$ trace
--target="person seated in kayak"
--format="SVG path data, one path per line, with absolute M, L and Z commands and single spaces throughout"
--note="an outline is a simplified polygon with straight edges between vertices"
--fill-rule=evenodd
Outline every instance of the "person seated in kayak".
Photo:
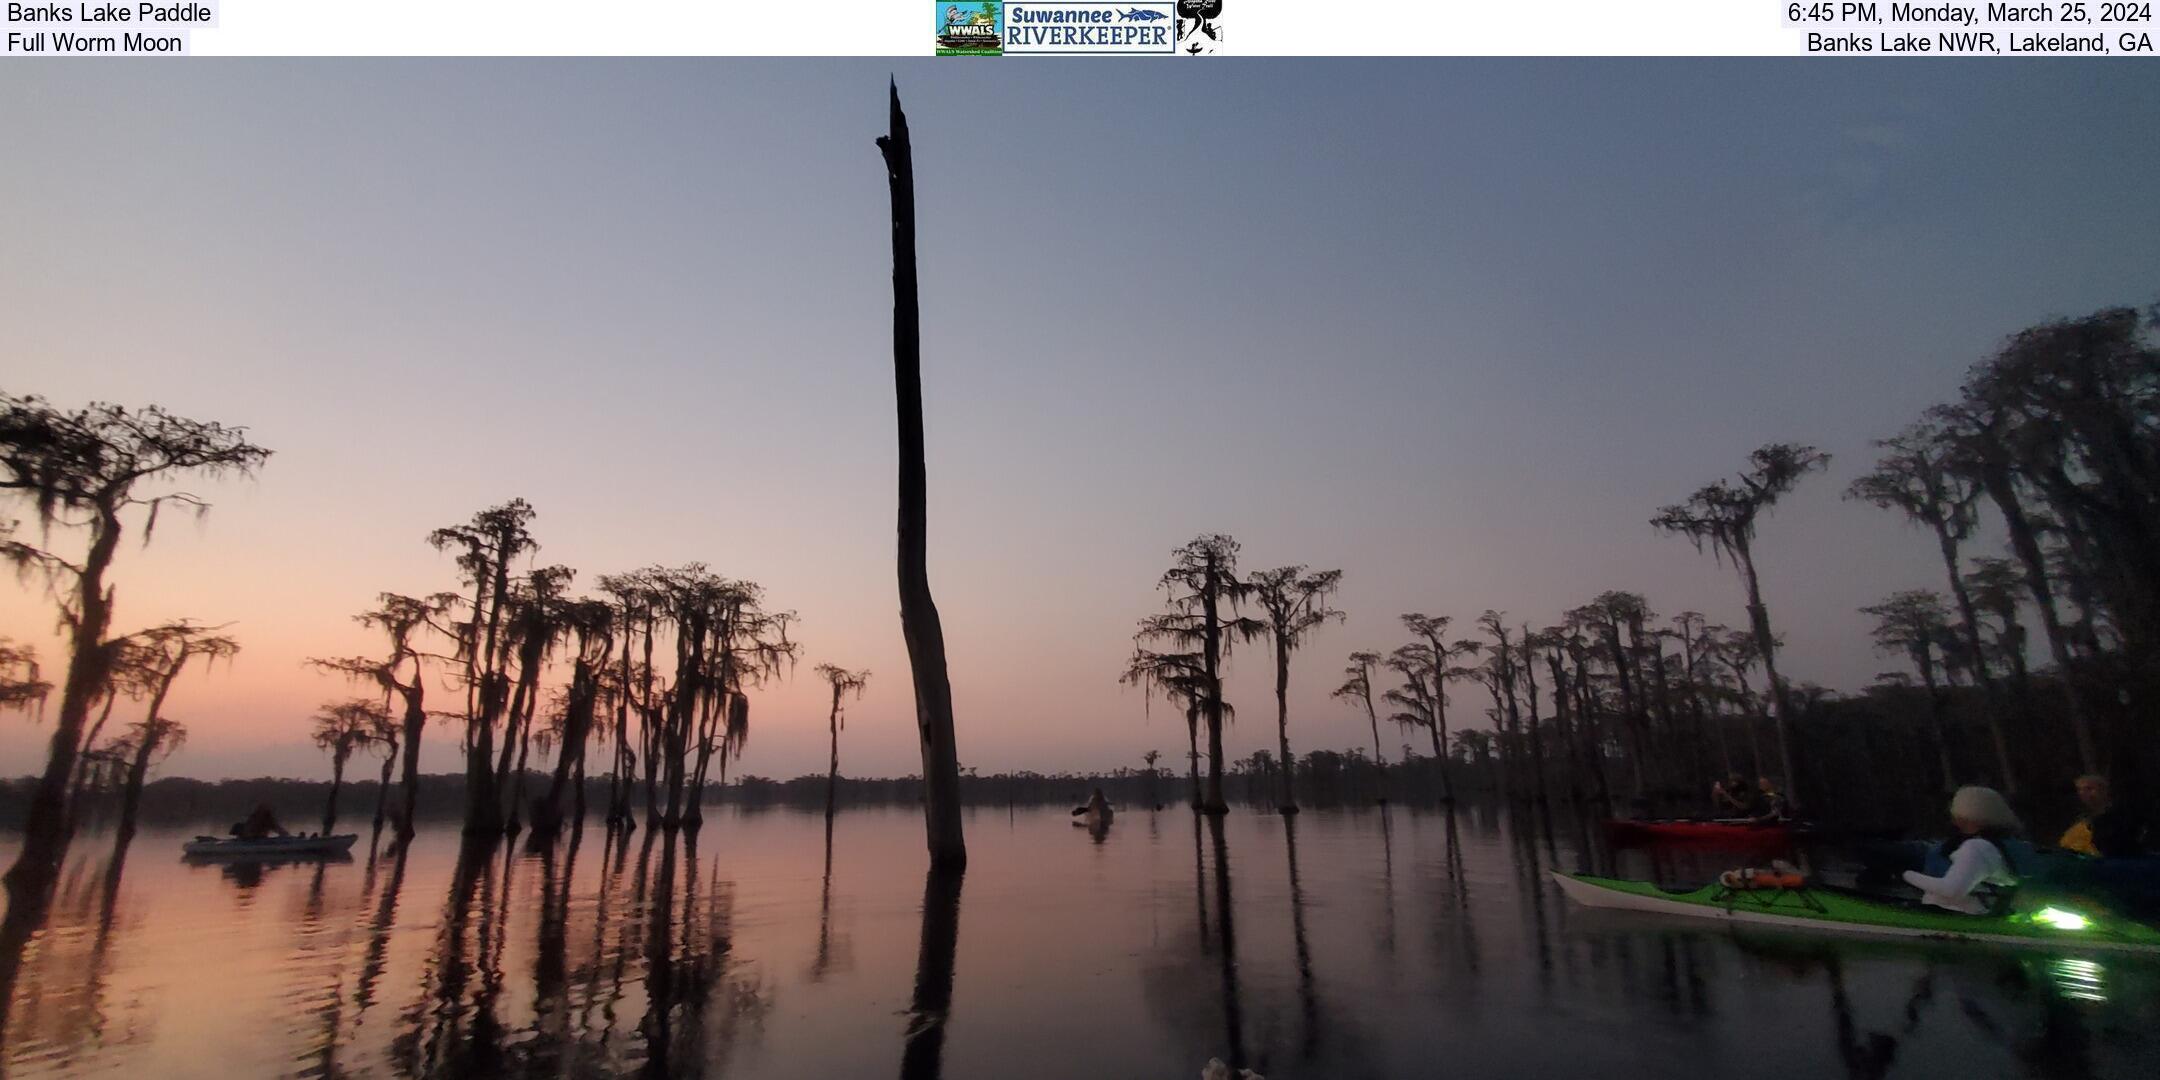
M 2114 803 L 2111 784 L 2105 776 L 2085 775 L 2075 781 L 2076 794 L 2085 812 L 2058 840 L 2058 846 L 2064 850 L 2092 857 L 2116 858 L 2144 854 L 2143 826 L 2129 809 Z
M 1769 777 L 1759 777 L 1757 785 L 1758 800 L 1750 819 L 1757 825 L 1784 824 L 1790 820 L 1789 802 Z
M 1084 808 L 1085 813 L 1091 818 L 1098 821 L 1108 821 L 1112 813 L 1110 805 L 1099 787 L 1095 787 L 1090 798 Z
M 260 840 L 272 836 L 285 837 L 291 835 L 277 820 L 273 811 L 267 803 L 259 803 L 257 807 L 243 820 L 230 828 L 231 835 L 246 840 Z
M 1950 813 L 1958 834 L 1945 848 L 1949 865 L 1941 876 L 1906 870 L 1902 879 L 1921 891 L 1924 903 L 1949 910 L 1974 915 L 1988 914 L 1987 904 L 1974 893 L 1986 886 L 2009 888 L 2018 883 L 2004 852 L 2004 844 L 2021 829 L 2019 819 L 2000 793 L 1988 787 L 1969 786 L 1958 789 L 1950 803 Z
M 1758 798 L 1740 773 L 1731 771 L 1723 781 L 1714 781 L 1710 788 L 1714 815 L 1720 817 L 1753 817 L 1763 811 Z

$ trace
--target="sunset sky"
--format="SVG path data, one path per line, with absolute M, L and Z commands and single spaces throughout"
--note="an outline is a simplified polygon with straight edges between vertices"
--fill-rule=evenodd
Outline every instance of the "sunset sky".
M 918 768 L 894 580 L 894 431 L 885 178 L 874 145 L 894 67 L 913 123 L 918 169 L 933 583 L 949 639 L 961 762 L 987 771 L 1135 768 L 1146 750 L 1182 753 L 1182 718 L 1115 682 L 1172 548 L 1202 531 L 1238 536 L 1250 569 L 1298 562 L 1344 569 L 1343 623 L 1294 660 L 1291 740 L 1298 750 L 1369 743 L 1363 716 L 1328 698 L 1347 652 L 1401 644 L 1398 612 L 1452 613 L 1464 630 L 1487 607 L 1542 625 L 1607 588 L 1643 591 L 1657 611 L 1744 620 L 1735 576 L 1646 520 L 1772 439 L 1817 443 L 1837 459 L 1765 523 L 1758 554 L 1791 677 L 1849 690 L 1898 665 L 1873 653 L 1858 606 L 1942 578 L 1933 545 L 1891 515 L 1838 497 L 1882 437 L 1954 390 L 1964 368 L 2025 324 L 2160 296 L 2158 83 L 2132 64 L 1256 63 L 791 63 L 9 65 L 0 75 L 11 146 L 0 158 L 0 388 L 69 404 L 112 399 L 245 426 L 276 454 L 257 480 L 193 485 L 216 509 L 124 552 L 116 574 L 121 629 L 183 616 L 231 626 L 245 649 L 233 667 L 187 678 L 168 707 L 192 735 L 166 772 L 201 776 L 328 775 L 304 735 L 316 705 L 354 692 L 301 660 L 377 648 L 351 618 L 383 590 L 425 594 L 458 585 L 425 533 L 516 495 L 535 504 L 542 559 L 597 574 L 691 559 L 766 585 L 772 606 L 800 612 L 803 666 L 754 698 L 746 771 L 780 778 L 823 769 L 825 661 L 875 672 L 842 742 L 843 772 L 894 775 Z M 1257 645 L 1233 658 L 1234 754 L 1273 745 L 1270 664 Z M 55 673 L 51 606 L 34 586 L 0 591 L 0 634 L 38 642 Z M 0 716 L 0 775 L 37 769 L 51 722 Z M 450 768 L 455 735 L 437 724 L 426 743 L 429 771 Z M 1482 690 L 1457 688 L 1457 716 L 1481 713 Z

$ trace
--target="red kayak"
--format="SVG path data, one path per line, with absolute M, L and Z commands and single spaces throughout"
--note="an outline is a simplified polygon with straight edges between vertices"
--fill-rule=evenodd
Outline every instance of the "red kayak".
M 1787 823 L 1759 823 L 1746 819 L 1646 819 L 1642 820 L 1608 819 L 1604 823 L 1609 838 L 1616 843 L 1690 843 L 1759 846 L 1783 845 L 1792 839 L 1792 828 Z

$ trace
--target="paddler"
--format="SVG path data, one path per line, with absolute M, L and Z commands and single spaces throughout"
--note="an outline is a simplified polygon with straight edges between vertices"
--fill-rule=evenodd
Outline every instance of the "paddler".
M 282 837 L 291 835 L 278 821 L 267 801 L 259 804 L 248 816 L 229 830 L 231 835 L 248 840 L 258 840 L 274 835 Z
M 1714 781 L 1711 786 L 1711 798 L 1714 815 L 1720 817 L 1754 817 L 1760 809 L 1743 776 L 1734 770 L 1723 781 Z
M 1984 886 L 2009 887 L 2017 883 L 2004 852 L 2004 844 L 2021 829 L 2019 819 L 2000 793 L 1988 787 L 1969 786 L 1958 789 L 1950 804 L 1950 814 L 1959 835 L 1944 847 L 1949 867 L 1940 877 L 1909 870 L 1902 875 L 1905 881 L 1921 891 L 1924 903 L 1956 912 L 1979 915 L 1989 913 L 1985 902 L 1974 894 Z
M 1782 824 L 1790 819 L 1790 804 L 1770 777 L 1764 776 L 1757 779 L 1758 801 L 1751 816 L 1756 824 Z
M 2064 850 L 2092 857 L 2123 857 L 2143 854 L 2143 826 L 2130 811 L 2114 802 L 2110 781 L 2104 776 L 2089 774 L 2075 780 L 2076 794 L 2085 812 L 2060 838 L 2057 846 Z

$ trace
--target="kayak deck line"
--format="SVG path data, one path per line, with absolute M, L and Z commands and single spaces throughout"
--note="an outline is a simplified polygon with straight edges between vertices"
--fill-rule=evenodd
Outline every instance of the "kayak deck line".
M 1877 901 L 1830 889 L 1762 890 L 1767 898 L 1710 885 L 1684 892 L 1668 891 L 1650 883 L 1572 874 L 1554 870 L 1548 874 L 1569 899 L 1586 907 L 1641 911 L 1744 924 L 1828 932 L 1947 941 L 1971 941 L 2031 947 L 2102 949 L 2160 954 L 2160 932 L 2136 923 L 2111 922 L 2108 929 L 2062 930 L 2013 916 L 1973 916 Z

